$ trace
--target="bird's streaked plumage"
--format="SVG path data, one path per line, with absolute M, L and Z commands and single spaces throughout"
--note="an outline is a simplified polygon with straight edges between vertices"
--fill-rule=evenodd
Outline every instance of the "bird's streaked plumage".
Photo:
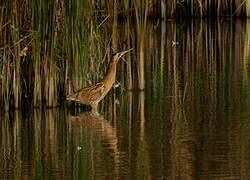
M 132 49 L 125 51 L 117 53 L 112 57 L 112 60 L 110 64 L 109 65 L 108 70 L 106 74 L 102 80 L 98 83 L 94 85 L 89 86 L 79 90 L 76 92 L 67 96 L 67 100 L 71 101 L 75 101 L 84 104 L 89 105 L 92 107 L 92 111 L 97 111 L 97 107 L 99 102 L 104 98 L 111 88 L 115 82 L 116 72 L 116 67 L 121 57 L 125 54 L 131 50 Z

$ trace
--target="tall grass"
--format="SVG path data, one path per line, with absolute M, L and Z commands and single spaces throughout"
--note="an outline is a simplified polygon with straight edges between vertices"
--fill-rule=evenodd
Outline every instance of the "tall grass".
M 246 5 L 246 16 L 249 17 L 250 17 L 250 1 L 245 1 Z
M 138 55 L 137 54 L 138 59 L 137 63 L 138 79 L 138 87 L 141 91 L 142 90 L 145 88 L 145 84 L 144 65 L 144 46 L 146 33 L 147 27 L 148 11 L 149 5 L 148 1 L 145 1 L 133 0 L 133 3 L 135 8 L 136 24 L 137 38 L 138 40 L 137 45 L 138 45 L 137 49 Z
M 21 86 L 20 75 L 21 77 L 20 60 L 21 44 L 22 40 L 20 32 L 21 30 L 21 20 L 19 17 L 23 12 L 19 8 L 20 4 L 15 0 L 12 4 L 5 3 L 7 4 L 3 3 L 0 10 L 1 16 L 0 24 L 1 30 L 1 36 L 2 36 L 0 44 L 1 44 L 1 83 L 2 89 L 1 87 L 2 92 L 1 93 L 4 104 L 5 109 L 9 109 L 10 105 L 16 108 L 18 108 L 21 102 Z
M 127 71 L 127 84 L 126 86 L 128 90 L 132 90 L 133 88 L 133 84 L 132 67 L 132 60 L 131 56 L 125 56 L 127 57 L 127 61 L 126 65 L 127 63 L 126 69 L 127 69 L 126 73 Z M 131 28 L 131 22 L 129 18 L 127 18 L 125 24 L 125 34 L 127 42 L 128 47 L 125 48 L 130 49 L 131 47 L 131 40 L 130 35 L 131 37 L 131 31 L 130 26 Z M 125 9 L 128 9 L 128 5 L 127 8 Z

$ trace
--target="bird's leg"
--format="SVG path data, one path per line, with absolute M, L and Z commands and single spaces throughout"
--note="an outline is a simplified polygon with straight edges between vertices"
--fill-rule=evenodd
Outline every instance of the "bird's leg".
M 98 103 L 95 103 L 91 104 L 92 110 L 91 108 L 91 112 L 96 113 L 98 113 Z

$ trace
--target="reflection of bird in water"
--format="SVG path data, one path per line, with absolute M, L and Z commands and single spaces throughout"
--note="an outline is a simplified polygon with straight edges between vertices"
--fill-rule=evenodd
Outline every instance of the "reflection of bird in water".
M 71 101 L 75 101 L 84 104 L 89 105 L 92 107 L 92 111 L 97 111 L 98 103 L 104 98 L 111 88 L 114 83 L 115 83 L 116 73 L 116 67 L 121 57 L 125 54 L 131 50 L 130 48 L 130 50 L 119 52 L 115 54 L 112 58 L 113 58 L 110 64 L 109 65 L 108 70 L 106 74 L 102 80 L 98 83 L 94 85 L 81 89 L 74 93 L 67 96 L 67 100 Z
M 118 147 L 118 139 L 116 129 L 105 119 L 97 113 L 91 112 L 83 112 L 76 116 L 69 116 L 68 119 L 69 123 L 72 128 L 72 133 L 79 133 L 79 131 L 84 131 L 84 134 L 88 136 L 89 135 L 92 137 L 98 135 L 102 138 L 105 144 L 104 153 L 107 148 L 110 156 L 106 156 L 108 157 L 112 157 L 112 161 L 110 162 L 114 163 L 115 172 L 116 172 L 118 176 L 118 172 L 120 165 L 120 155 Z M 94 140 L 92 138 L 88 138 L 89 142 Z M 81 146 L 77 145 L 77 149 L 79 152 L 79 147 Z
M 107 141 L 112 140 L 114 145 L 117 143 L 116 131 L 112 125 L 106 120 L 105 120 L 103 116 L 99 115 L 98 113 L 88 112 L 83 112 L 76 116 L 71 116 L 68 118 L 70 123 L 73 125 L 75 125 L 78 127 L 85 127 L 97 132 L 102 132 L 104 136 Z M 113 141 L 114 140 L 116 141 Z

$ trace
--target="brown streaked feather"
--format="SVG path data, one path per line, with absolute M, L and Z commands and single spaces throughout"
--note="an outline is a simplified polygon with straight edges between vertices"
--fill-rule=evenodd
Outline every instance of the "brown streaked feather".
M 97 111 L 98 104 L 106 95 L 112 87 L 113 83 L 115 82 L 116 74 L 116 67 L 119 60 L 122 56 L 131 50 L 132 49 L 125 51 L 116 53 L 112 58 L 112 59 L 110 63 L 106 74 L 101 82 L 96 84 L 97 85 L 87 87 L 80 90 L 79 91 L 68 96 L 67 95 L 67 100 L 80 102 L 81 103 L 89 105 L 92 107 L 92 112 Z
M 67 96 L 67 100 L 76 101 L 86 104 L 88 104 L 92 102 L 90 101 L 95 101 L 99 99 L 102 95 L 104 90 L 104 83 L 101 82 L 94 85 L 81 89 L 74 93 Z

